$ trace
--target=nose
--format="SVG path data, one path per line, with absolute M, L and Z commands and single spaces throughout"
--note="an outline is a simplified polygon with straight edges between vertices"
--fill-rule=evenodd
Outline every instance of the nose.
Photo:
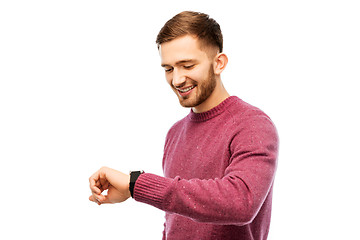
M 186 80 L 186 76 L 177 69 L 175 68 L 173 71 L 172 79 L 172 83 L 174 87 L 179 87 L 183 86 Z

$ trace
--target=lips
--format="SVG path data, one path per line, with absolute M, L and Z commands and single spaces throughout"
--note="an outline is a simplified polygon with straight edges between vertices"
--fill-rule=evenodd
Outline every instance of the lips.
M 189 87 L 180 89 L 176 89 L 179 91 L 183 93 L 185 93 L 189 91 L 195 87 L 196 86 L 191 86 Z
M 190 93 L 196 86 L 197 85 L 193 85 L 191 86 L 180 88 L 176 88 L 177 92 L 178 90 L 179 95 L 183 97 L 189 94 L 190 94 Z

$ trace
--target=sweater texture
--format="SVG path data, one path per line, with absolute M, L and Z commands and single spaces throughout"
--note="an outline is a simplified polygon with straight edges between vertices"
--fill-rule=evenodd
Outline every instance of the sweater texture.
M 267 240 L 270 222 L 272 198 L 272 189 L 277 164 L 278 146 L 278 137 L 276 129 L 269 117 L 260 110 L 248 104 L 233 95 L 214 108 L 204 113 L 195 113 L 191 111 L 185 118 L 174 124 L 167 134 L 164 150 L 163 165 L 164 177 L 148 173 L 141 174 L 136 182 L 134 190 L 134 199 L 158 208 L 166 212 L 163 238 L 168 240 L 187 239 L 252 240 Z

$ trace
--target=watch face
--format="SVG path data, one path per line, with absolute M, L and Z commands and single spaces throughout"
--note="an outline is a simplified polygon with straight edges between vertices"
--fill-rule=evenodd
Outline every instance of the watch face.
M 145 172 L 143 171 L 134 171 L 130 172 L 130 182 L 135 182 L 139 176 L 141 174 Z
M 133 195 L 135 183 L 138 178 L 144 171 L 133 171 L 131 172 L 130 173 L 130 178 L 129 189 L 131 196 L 132 198 L 133 196 Z

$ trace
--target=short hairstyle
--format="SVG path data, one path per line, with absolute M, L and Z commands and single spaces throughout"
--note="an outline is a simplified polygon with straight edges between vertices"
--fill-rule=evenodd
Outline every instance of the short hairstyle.
M 176 15 L 165 23 L 157 36 L 156 42 L 158 47 L 163 43 L 168 42 L 176 38 L 181 37 L 187 35 L 191 35 L 197 38 L 206 46 L 210 46 L 218 48 L 221 53 L 223 50 L 223 38 L 220 26 L 215 20 L 209 17 L 209 15 L 202 13 L 190 11 L 185 11 Z

